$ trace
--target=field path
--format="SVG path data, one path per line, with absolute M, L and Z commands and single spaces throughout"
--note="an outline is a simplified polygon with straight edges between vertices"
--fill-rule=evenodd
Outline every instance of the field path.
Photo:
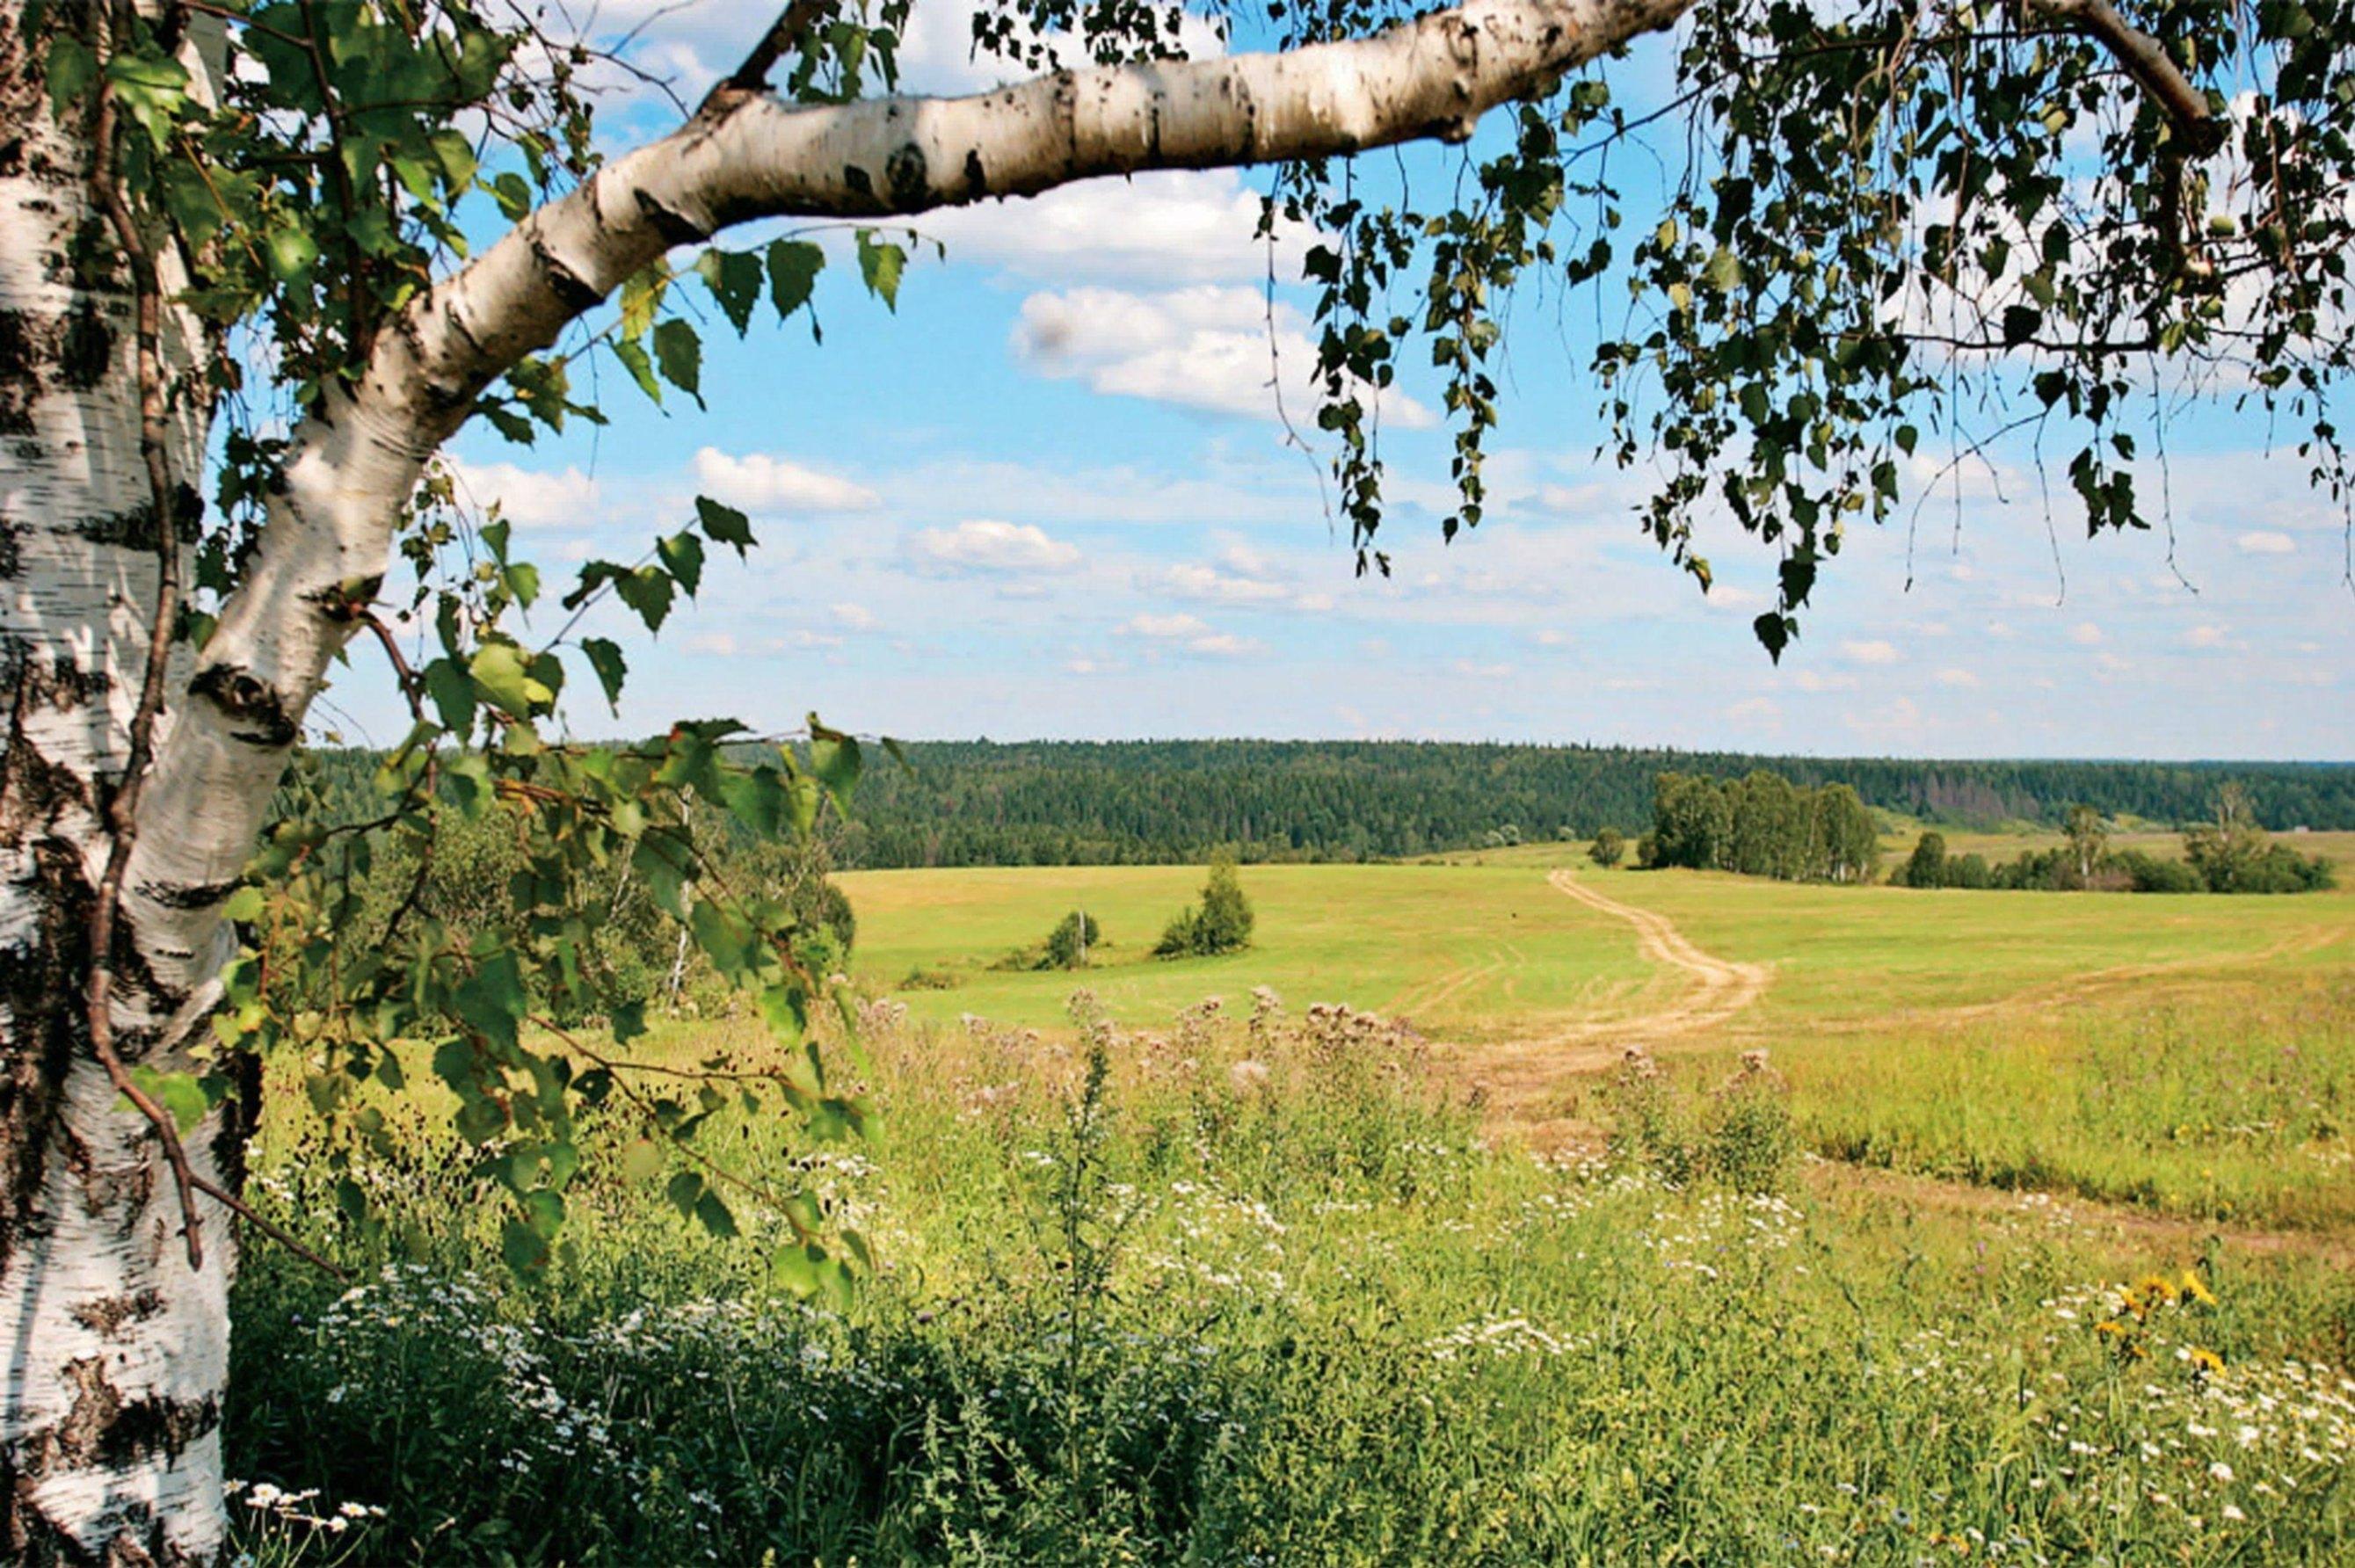
M 1557 1097 L 1566 1078 L 1606 1070 L 1616 1064 L 1629 1046 L 1650 1046 L 1700 1034 L 1726 1022 L 1758 1000 L 1772 976 L 1769 965 L 1722 959 L 1694 944 L 1666 913 L 1612 900 L 1565 869 L 1549 875 L 1551 888 L 1594 912 L 1634 927 L 1642 955 L 1654 965 L 1690 978 L 1684 993 L 1656 1010 L 1581 1022 L 1540 1036 L 1442 1049 L 1460 1074 L 1475 1079 L 1500 1109 L 1510 1115 L 1548 1116 L 1541 1106 Z
M 1582 1025 L 1556 1040 L 1565 1043 L 1607 1036 L 1619 1044 L 1646 1043 L 1693 1034 L 1717 1026 L 1754 1003 L 1764 990 L 1771 975 L 1767 965 L 1722 959 L 1703 950 L 1684 934 L 1667 914 L 1612 900 L 1565 869 L 1550 872 L 1548 881 L 1556 891 L 1600 912 L 1623 921 L 1635 927 L 1642 954 L 1654 963 L 1684 970 L 1698 985 L 1668 1008 L 1632 1018 Z

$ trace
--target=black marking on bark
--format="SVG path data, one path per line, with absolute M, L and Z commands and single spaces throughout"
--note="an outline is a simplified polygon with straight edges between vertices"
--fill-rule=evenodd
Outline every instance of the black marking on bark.
M 11 1049 L 0 1057 L 0 1200 L 6 1204 L 0 1231 L 0 1266 L 5 1266 L 20 1239 L 27 1235 L 42 1185 L 62 1087 L 83 1033 L 84 1012 L 57 1004 L 86 973 L 91 894 L 80 853 L 61 838 L 46 835 L 34 841 L 30 885 L 20 884 L 19 895 L 33 900 L 35 923 L 24 945 L 0 950 L 0 1007 L 5 1007 Z M 20 735 L 13 736 L 0 772 L 0 816 L 11 816 L 21 798 L 19 781 L 37 770 L 27 764 Z M 0 1510 L 11 1507 L 11 1499 L 0 1496 Z
M 41 393 L 40 368 L 48 356 L 44 340 L 49 336 L 30 315 L 19 310 L 0 310 L 0 434 L 31 434 L 35 429 L 31 412 Z
M 535 238 L 532 246 L 533 254 L 539 263 L 549 289 L 569 314 L 577 315 L 592 308 L 602 301 L 603 293 L 581 277 L 549 250 L 541 240 Z
M 0 635 L 0 686 L 11 690 L 14 710 L 20 716 L 28 705 L 46 705 L 62 711 L 91 704 L 111 689 L 111 678 L 104 670 L 84 670 L 64 648 L 47 648 L 22 635 Z
M 866 171 L 857 165 L 846 165 L 843 171 L 843 182 L 858 200 L 871 208 L 876 200 L 876 193 L 872 180 Z
M 241 878 L 218 882 L 196 884 L 148 882 L 140 884 L 138 891 L 143 897 L 167 909 L 185 911 L 207 909 L 225 901 L 242 883 Z
M 666 206 L 646 190 L 640 188 L 634 192 L 639 208 L 658 236 L 670 245 L 698 243 L 709 238 L 709 232 L 690 218 Z
M 83 296 L 68 317 L 59 349 L 59 360 L 63 385 L 77 390 L 90 390 L 105 381 L 112 368 L 116 333 L 92 298 Z
M 977 147 L 968 150 L 964 163 L 964 176 L 967 182 L 969 197 L 976 199 L 988 193 L 984 165 Z
M 73 523 L 74 531 L 91 542 L 153 553 L 159 540 L 153 501 L 148 499 L 117 513 L 84 517 Z M 199 539 L 206 505 L 200 494 L 184 481 L 176 487 L 174 512 L 176 537 L 183 545 L 192 545 Z
M 21 540 L 26 531 L 25 525 L 9 518 L 0 517 L 0 581 L 12 580 L 22 571 Z
M 216 1395 L 186 1401 L 149 1396 L 125 1401 L 109 1380 L 103 1358 L 90 1357 L 67 1363 L 65 1379 L 77 1393 L 64 1420 L 19 1446 L 20 1477 L 37 1481 L 47 1474 L 100 1467 L 114 1468 L 158 1456 L 172 1459 L 219 1424 L 219 1407 Z
M 886 182 L 895 206 L 901 209 L 913 209 L 922 205 L 928 192 L 928 161 L 921 146 L 911 141 L 902 144 L 887 159 L 885 169 Z
M 225 1065 L 232 1084 L 232 1093 L 223 1105 L 223 1111 L 212 1147 L 216 1168 L 229 1191 L 242 1193 L 247 1178 L 247 1150 L 260 1125 L 263 1093 L 261 1059 L 256 1052 L 238 1049 L 229 1052 Z
M 190 683 L 190 695 L 208 700 L 232 721 L 231 738 L 249 744 L 277 750 L 291 746 L 299 736 L 299 725 L 280 694 L 240 666 L 221 664 L 206 667 Z
M 102 1298 L 74 1307 L 69 1316 L 89 1331 L 110 1339 L 118 1335 L 125 1324 L 143 1321 L 159 1314 L 165 1306 L 161 1291 L 150 1285 L 134 1292 Z

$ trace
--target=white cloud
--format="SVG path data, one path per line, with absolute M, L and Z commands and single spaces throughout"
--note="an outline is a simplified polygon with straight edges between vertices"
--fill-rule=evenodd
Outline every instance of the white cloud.
M 689 637 L 687 645 L 690 653 L 724 656 L 732 656 L 741 651 L 739 643 L 732 635 L 722 633 L 704 633 Z
M 1122 629 L 1138 635 L 1158 639 L 1172 639 L 1208 635 L 1209 627 L 1197 616 L 1182 613 L 1165 614 L 1144 613 L 1133 617 Z
M 1208 602 L 1233 603 L 1265 603 L 1282 601 L 1290 595 L 1284 585 L 1255 577 L 1223 571 L 1194 562 L 1169 567 L 1159 573 L 1156 584 L 1180 597 Z
M 598 483 L 575 465 L 555 474 L 525 469 L 507 463 L 474 464 L 453 459 L 450 465 L 461 495 L 486 511 L 495 504 L 505 519 L 519 528 L 592 526 L 600 517 L 601 488 Z
M 833 605 L 830 610 L 837 624 L 853 631 L 872 630 L 879 623 L 873 613 L 858 603 L 844 602 Z
M 1724 709 L 1724 716 L 1734 722 L 1772 725 L 1778 724 L 1782 715 L 1781 707 L 1772 699 L 1764 697 L 1755 697 L 1732 704 Z
M 2295 542 L 2287 534 L 2272 530 L 2252 530 L 2241 534 L 2236 540 L 2236 547 L 2240 552 L 2246 554 L 2277 555 L 2292 553 L 2296 549 Z
M 1859 684 L 1855 677 L 1849 675 L 1823 675 L 1812 670 L 1800 670 L 1793 676 L 1794 684 L 1801 690 L 1811 694 L 1828 691 L 1856 689 Z
M 2072 641 L 2081 645 L 2091 646 L 2100 644 L 2104 639 L 2102 629 L 2094 623 L 2086 620 L 2071 628 L 2068 635 Z
M 1207 656 L 1237 657 L 1265 653 L 1265 645 L 1257 640 L 1232 634 L 1217 632 L 1197 616 L 1186 613 L 1160 613 L 1147 612 L 1135 614 L 1120 627 L 1123 632 L 1163 643 L 1175 644 L 1188 652 Z
M 1487 681 L 1499 681 L 1510 678 L 1515 673 L 1515 667 L 1507 663 L 1482 664 L 1469 659 L 1456 659 L 1450 667 L 1455 674 L 1464 677 Z
M 1849 639 L 1839 643 L 1839 653 L 1853 663 L 1870 666 L 1886 666 L 1899 662 L 1902 656 L 1899 649 L 1891 642 L 1880 639 L 1867 640 Z
M 2221 645 L 2224 641 L 2227 634 L 2224 628 L 2212 624 L 2202 624 L 2190 628 L 2184 635 L 2183 640 L 2188 645 L 2197 648 L 2211 648 Z
M 796 512 L 843 512 L 872 509 L 881 504 L 874 491 L 849 481 L 814 470 L 784 459 L 756 453 L 736 457 L 708 445 L 697 452 L 692 463 L 698 490 L 719 501 L 751 513 Z
M 1981 684 L 1977 676 L 1969 670 L 1958 667 L 1948 667 L 1939 671 L 1935 678 L 1942 686 L 1966 689 L 1977 688 Z
M 1060 572 L 1078 565 L 1082 553 L 1068 542 L 1054 539 L 1036 526 L 993 519 L 966 519 L 949 528 L 929 528 L 912 536 L 909 547 L 920 565 L 937 570 L 963 570 L 1013 573 Z
M 923 233 L 946 244 L 948 261 L 978 261 L 1033 278 L 1060 282 L 1103 281 L 1164 286 L 1247 283 L 1265 277 L 1270 265 L 1267 241 L 1256 236 L 1262 198 L 1234 170 L 1145 172 L 1125 180 L 1095 180 L 1060 187 L 1039 197 L 945 210 L 921 220 Z M 1302 224 L 1278 224 L 1273 267 L 1279 283 L 1296 280 L 1314 232 Z
M 1258 289 L 1205 286 L 1144 294 L 1096 286 L 1031 294 L 1023 304 L 1010 340 L 1018 361 L 1050 379 L 1080 379 L 1099 394 L 1136 398 L 1214 412 L 1275 421 L 1280 416 L 1275 378 L 1279 366 L 1284 379 L 1281 413 L 1305 428 L 1312 423 L 1316 399 L 1310 383 L 1316 355 L 1296 309 L 1278 304 L 1271 339 L 1268 304 Z M 1424 429 L 1437 422 L 1431 411 L 1401 393 L 1385 393 L 1377 400 L 1381 419 L 1396 426 Z

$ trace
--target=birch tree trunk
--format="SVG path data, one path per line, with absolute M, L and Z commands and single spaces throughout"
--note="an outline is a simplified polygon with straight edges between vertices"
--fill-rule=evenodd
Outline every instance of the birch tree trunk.
M 191 1266 L 178 1200 L 150 1124 L 124 1109 L 90 1041 L 91 911 L 111 852 L 107 804 L 121 784 L 153 635 L 160 528 L 193 539 L 209 408 L 194 368 L 211 349 L 192 320 L 166 310 L 162 342 L 174 505 L 160 516 L 144 455 L 133 294 L 102 232 L 86 126 L 57 124 L 15 5 L 0 5 L 0 681 L 8 708 L 0 752 L 0 1326 L 7 1358 L 0 1424 L 0 1545 L 14 1560 L 141 1563 L 208 1561 L 223 1538 L 219 1447 L 233 1243 L 218 1224 L 202 1270 Z M 169 887 L 133 888 L 123 910 L 110 1019 L 124 1059 L 181 1063 L 223 957 L 219 921 L 178 907 Z M 231 1185 L 240 1165 L 240 1136 L 218 1114 L 186 1140 L 192 1167 L 207 1179 Z M 167 290 L 186 281 L 168 255 L 161 265 Z
M 203 651 L 177 656 L 143 788 L 116 937 L 112 1031 L 121 1057 L 177 1069 L 212 1008 L 232 935 L 219 915 L 253 845 L 308 707 L 379 583 L 406 502 L 426 462 L 467 418 L 482 389 L 670 248 L 764 216 L 911 213 L 1148 167 L 1205 167 L 1341 154 L 1420 137 L 1464 138 L 1479 114 L 1681 15 L 1692 0 L 1475 0 L 1363 40 L 1271 55 L 1065 72 L 976 97 L 800 107 L 730 88 L 677 133 L 607 165 L 389 321 L 350 385 L 333 385 L 292 438 L 259 546 Z M 0 0 L 0 678 L 10 709 L 0 760 L 0 1328 L 8 1357 L 0 1409 L 0 1546 L 19 1561 L 135 1564 L 208 1562 L 226 1539 L 219 1437 L 233 1252 L 224 1213 L 207 1216 L 205 1264 L 192 1268 L 177 1198 L 155 1131 L 123 1104 L 93 1051 L 84 1002 L 91 970 L 89 912 L 109 868 L 108 804 L 123 784 L 156 602 L 158 527 L 194 538 L 209 412 L 189 370 L 212 350 L 188 318 L 165 313 L 174 515 L 160 517 L 143 456 L 130 297 L 88 233 L 97 223 L 87 131 L 53 123 L 39 63 L 21 43 L 22 0 Z M 247 1128 L 217 1115 L 186 1141 L 197 1176 L 233 1189 Z M 182 282 L 167 246 L 160 251 L 167 290 Z

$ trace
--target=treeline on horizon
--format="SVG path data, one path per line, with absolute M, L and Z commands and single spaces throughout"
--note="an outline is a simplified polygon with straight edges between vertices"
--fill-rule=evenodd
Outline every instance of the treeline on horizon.
M 1839 759 L 1608 747 L 1390 741 L 1146 741 L 991 742 L 906 742 L 904 769 L 876 752 L 858 791 L 850 821 L 834 829 L 831 855 L 837 869 L 1197 862 L 1222 847 L 1243 861 L 1379 859 L 1476 847 L 1509 828 L 1518 838 L 1586 837 L 1608 825 L 1633 837 L 1652 825 L 1655 782 L 1663 772 L 1740 777 L 1763 769 L 1806 790 L 1843 783 L 1869 807 L 1955 828 L 1985 828 L 2016 821 L 2059 827 L 2072 804 L 2086 804 L 2105 816 L 2178 827 L 2204 817 L 2224 782 L 2240 782 L 2264 828 L 2355 829 L 2355 764 Z M 315 754 L 319 783 L 352 795 L 352 816 L 373 815 L 373 752 L 347 750 Z

